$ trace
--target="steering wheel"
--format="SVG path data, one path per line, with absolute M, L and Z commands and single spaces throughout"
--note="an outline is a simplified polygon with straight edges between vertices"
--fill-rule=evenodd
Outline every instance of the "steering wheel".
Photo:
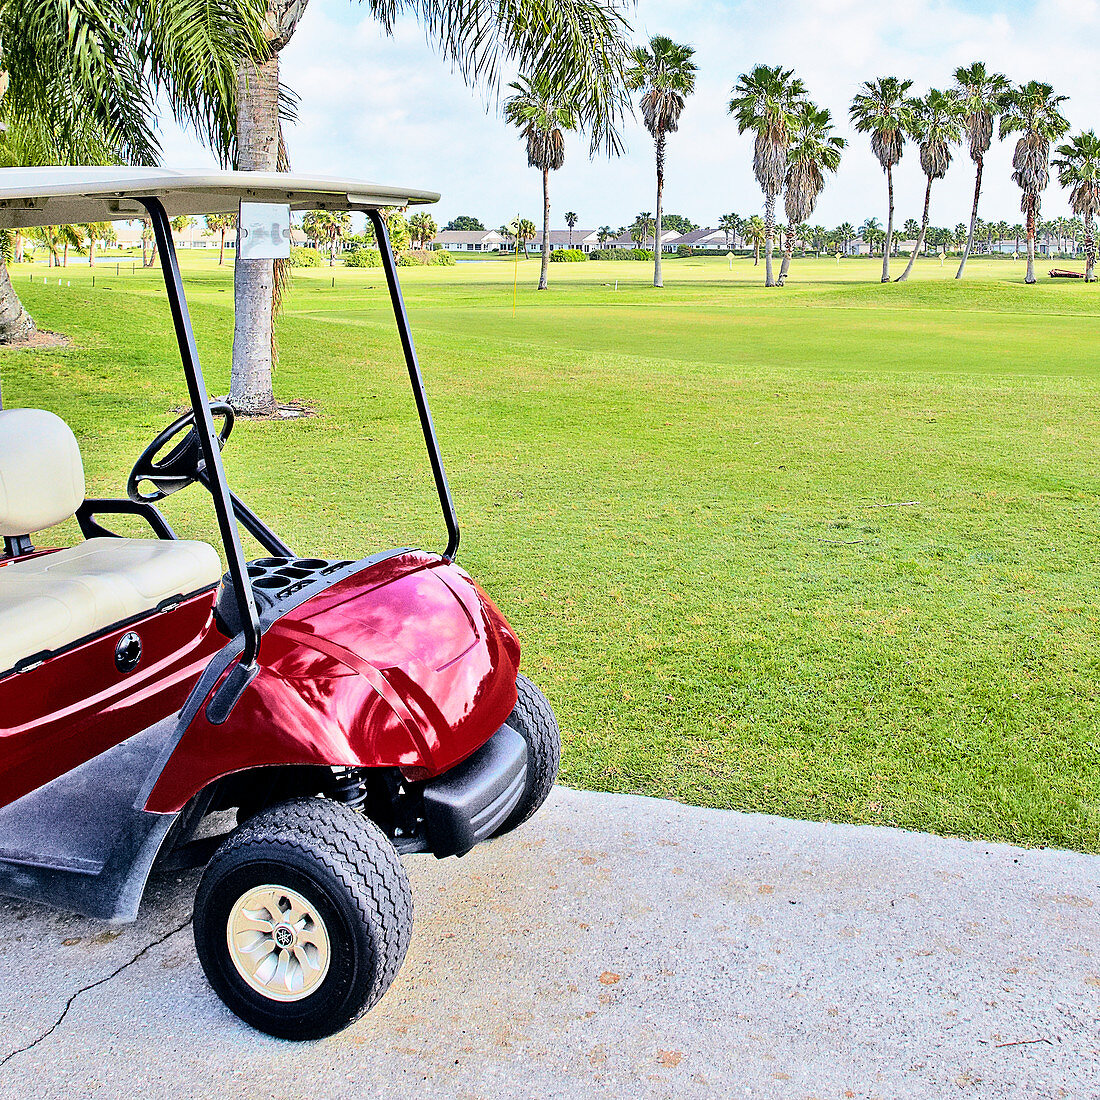
M 129 498 L 136 503 L 154 503 L 195 482 L 204 468 L 204 463 L 193 411 L 188 411 L 158 434 L 137 459 L 127 479 L 126 490 Z M 222 417 L 222 425 L 216 436 L 220 450 L 224 447 L 232 431 L 235 417 L 232 408 L 224 402 L 210 402 L 209 407 L 212 418 Z M 154 486 L 153 492 L 143 492 L 138 485 L 147 481 Z M 156 457 L 170 445 L 170 450 L 161 458 Z

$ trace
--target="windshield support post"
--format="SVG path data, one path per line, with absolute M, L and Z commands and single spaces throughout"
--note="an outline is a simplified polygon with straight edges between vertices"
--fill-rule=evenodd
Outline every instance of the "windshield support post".
M 156 243 L 195 422 L 195 427 L 207 474 L 204 480 L 211 494 L 243 629 L 244 642 L 240 665 L 255 671 L 260 639 L 259 619 L 233 509 L 212 417 L 209 410 L 206 386 L 202 373 L 167 213 L 157 197 L 140 199 L 149 214 Z
M 443 556 L 451 561 L 456 557 L 460 539 L 460 530 L 425 392 L 417 355 L 413 342 L 384 217 L 378 209 L 369 209 L 366 213 L 375 230 L 393 309 L 437 492 L 447 528 L 448 540 Z

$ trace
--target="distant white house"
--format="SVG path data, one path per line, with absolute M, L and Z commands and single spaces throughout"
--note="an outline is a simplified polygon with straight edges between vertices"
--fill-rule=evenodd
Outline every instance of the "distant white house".
M 467 231 L 443 230 L 433 239 L 433 245 L 454 253 L 497 252 L 506 242 L 505 237 L 495 230 Z
M 598 231 L 576 228 L 571 231 L 567 229 L 551 229 L 549 233 L 549 241 L 551 250 L 572 248 L 580 250 L 586 253 L 601 247 L 598 237 Z M 528 250 L 541 252 L 543 234 L 540 228 L 535 238 L 527 244 Z
M 732 232 L 728 234 L 724 230 L 711 228 L 700 228 L 681 235 L 675 242 L 675 247 L 688 246 L 697 251 L 726 251 L 736 246 L 736 238 Z

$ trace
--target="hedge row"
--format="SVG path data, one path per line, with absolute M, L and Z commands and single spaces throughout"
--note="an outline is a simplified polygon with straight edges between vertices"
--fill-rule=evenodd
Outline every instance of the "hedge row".
M 402 267 L 423 266 L 452 266 L 456 261 L 448 251 L 407 250 L 400 253 L 397 258 L 397 264 Z M 345 267 L 366 268 L 381 267 L 381 256 L 378 249 L 366 248 L 357 248 L 344 253 L 343 259 Z
M 551 262 L 572 262 L 583 261 L 587 259 L 587 255 L 582 249 L 559 249 L 551 251 L 550 258 Z
M 321 266 L 322 260 L 318 250 L 302 246 L 291 247 L 289 261 L 290 267 L 316 267 Z
M 620 248 L 594 250 L 588 254 L 589 259 L 618 261 L 633 260 L 647 260 L 652 261 L 654 257 L 652 250 L 637 248 L 626 249 Z

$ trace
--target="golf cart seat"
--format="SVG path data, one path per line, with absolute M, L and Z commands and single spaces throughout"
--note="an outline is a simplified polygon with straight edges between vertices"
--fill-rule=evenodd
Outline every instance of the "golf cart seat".
M 13 560 L 0 567 L 0 674 L 29 659 L 59 650 L 135 617 L 153 611 L 175 597 L 187 596 L 218 583 L 223 570 L 214 547 L 199 541 L 116 538 L 92 538 L 71 548 Z M 0 536 L 28 535 L 69 519 L 84 501 L 84 474 L 77 441 L 68 426 L 53 413 L 32 409 L 0 410 Z

